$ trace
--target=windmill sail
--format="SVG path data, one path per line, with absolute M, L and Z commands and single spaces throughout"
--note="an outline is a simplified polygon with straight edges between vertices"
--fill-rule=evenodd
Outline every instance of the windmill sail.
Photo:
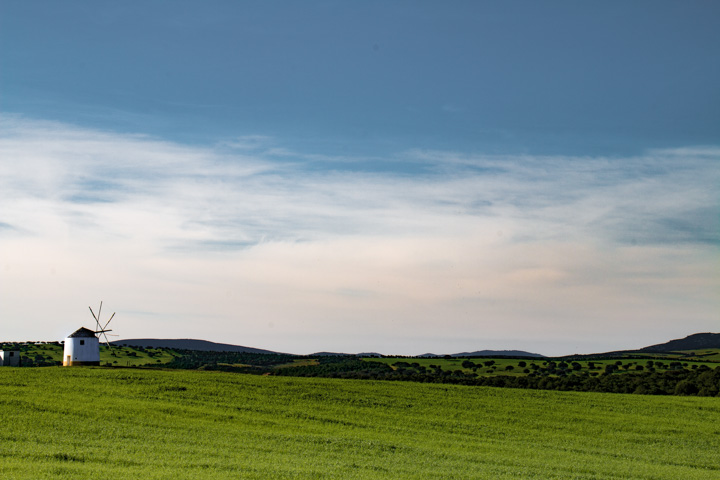
M 112 350 L 112 347 L 107 337 L 107 332 L 111 332 L 112 330 L 107 328 L 109 324 L 114 317 L 115 313 L 112 314 L 108 320 L 103 326 L 100 320 L 100 316 L 102 308 L 102 302 L 101 300 L 100 305 L 97 316 L 94 312 L 90 306 L 89 309 L 92 315 L 96 322 L 96 327 L 97 329 L 93 332 L 100 338 L 104 338 L 107 346 Z

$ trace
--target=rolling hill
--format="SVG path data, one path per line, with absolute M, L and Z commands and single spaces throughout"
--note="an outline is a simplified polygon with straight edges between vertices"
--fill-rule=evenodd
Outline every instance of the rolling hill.
M 681 339 L 674 339 L 662 344 L 653 345 L 635 350 L 627 350 L 588 354 L 578 354 L 567 356 L 575 358 L 586 357 L 613 357 L 639 353 L 656 353 L 683 352 L 704 349 L 720 349 L 720 333 L 696 333 Z M 124 345 L 138 347 L 158 347 L 188 350 L 225 352 L 260 353 L 274 354 L 279 352 L 237 345 L 218 343 L 204 340 L 192 339 L 166 339 L 146 338 L 144 339 L 127 339 L 111 342 L 115 345 Z M 450 357 L 519 357 L 542 358 L 546 356 L 540 354 L 517 350 L 482 350 L 450 354 Z M 350 355 L 345 353 L 327 352 L 317 352 L 312 356 Z M 427 353 L 417 357 L 441 357 L 446 356 L 441 354 Z M 357 354 L 363 356 L 382 356 L 378 353 L 370 354 Z
M 271 354 L 279 352 L 236 345 L 217 343 L 209 341 L 193 339 L 158 339 L 149 338 L 145 339 L 129 339 L 119 340 L 111 343 L 114 345 L 122 346 L 123 345 L 139 347 L 158 347 L 176 349 L 204 351 L 226 352 L 259 353 Z
M 643 348 L 639 350 L 640 352 L 653 353 L 663 353 L 681 351 L 688 351 L 706 349 L 720 348 L 720 333 L 697 333 L 686 337 L 682 339 L 677 339 L 661 344 L 654 345 Z

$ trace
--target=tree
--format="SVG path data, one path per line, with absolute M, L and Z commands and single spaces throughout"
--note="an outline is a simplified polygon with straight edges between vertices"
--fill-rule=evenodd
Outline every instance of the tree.
M 688 380 L 683 380 L 678 382 L 676 386 L 674 391 L 675 395 L 695 395 L 698 393 L 698 389 L 695 384 Z

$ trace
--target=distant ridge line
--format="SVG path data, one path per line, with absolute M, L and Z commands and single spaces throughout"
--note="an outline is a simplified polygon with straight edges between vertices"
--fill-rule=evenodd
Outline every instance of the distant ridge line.
M 280 353 L 272 351 L 236 345 L 219 343 L 204 340 L 192 339 L 159 339 L 147 338 L 145 339 L 127 339 L 110 342 L 114 345 L 124 345 L 147 348 L 150 347 L 158 347 L 176 349 L 203 351 L 226 352 L 255 353 L 271 354 Z
M 711 333 L 699 333 L 693 334 L 681 339 L 672 340 L 665 343 L 645 347 L 639 350 L 640 352 L 661 353 L 676 351 L 684 351 L 716 348 L 720 348 L 720 333 Z
M 707 332 L 693 334 L 681 339 L 677 339 L 671 340 L 665 343 L 653 345 L 637 349 L 629 350 L 622 350 L 591 354 L 576 354 L 564 356 L 560 358 L 605 358 L 620 357 L 637 354 L 663 354 L 679 352 L 687 352 L 695 350 L 712 349 L 716 349 L 720 348 L 720 333 L 711 333 Z
M 482 351 L 466 352 L 451 354 L 448 356 L 455 357 L 491 357 L 495 356 L 500 357 L 519 357 L 540 358 L 544 358 L 545 356 L 540 354 L 517 350 L 480 350 Z M 425 354 L 417 356 L 419 357 L 442 357 L 446 355 L 427 353 Z
M 449 354 L 450 357 L 495 357 L 558 358 L 588 358 L 615 357 L 629 354 L 650 353 L 663 353 L 720 348 L 720 333 L 711 333 L 707 332 L 693 334 L 681 339 L 671 340 L 667 342 L 638 349 L 586 354 L 575 354 L 556 357 L 548 357 L 544 355 L 520 350 L 484 350 Z M 158 347 L 187 350 L 271 354 L 282 354 L 280 352 L 230 344 L 218 343 L 204 340 L 192 339 L 169 339 L 143 338 L 141 339 L 127 339 L 110 342 L 114 345 L 125 345 L 145 348 L 150 347 Z M 352 354 L 324 351 L 311 354 L 309 356 L 339 356 L 344 355 L 367 356 L 395 356 L 376 352 Z M 442 354 L 427 353 L 414 356 L 419 358 L 423 357 L 430 358 L 447 356 Z

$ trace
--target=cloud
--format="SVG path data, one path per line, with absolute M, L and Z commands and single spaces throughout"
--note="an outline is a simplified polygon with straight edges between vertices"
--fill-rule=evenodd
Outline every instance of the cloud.
M 717 150 L 707 147 L 649 151 L 644 155 L 630 158 L 507 156 L 411 150 L 386 158 L 329 157 L 293 151 L 270 137 L 240 138 L 255 149 L 187 146 L 150 137 L 89 130 L 63 124 L 8 117 L 0 124 L 0 270 L 8 281 L 2 291 L 3 318 L 23 319 L 9 330 L 25 338 L 44 338 L 43 332 L 101 298 L 116 306 L 123 336 L 199 337 L 303 354 L 315 350 L 382 350 L 397 353 L 524 347 L 544 353 L 567 353 L 567 345 L 619 348 L 616 331 L 621 328 L 629 338 L 660 340 L 717 326 L 718 276 L 712 260 L 717 254 L 720 175 Z
M 274 138 L 264 135 L 243 135 L 231 140 L 228 140 L 220 143 L 219 146 L 233 149 L 244 150 L 256 150 L 264 148 L 272 144 Z

